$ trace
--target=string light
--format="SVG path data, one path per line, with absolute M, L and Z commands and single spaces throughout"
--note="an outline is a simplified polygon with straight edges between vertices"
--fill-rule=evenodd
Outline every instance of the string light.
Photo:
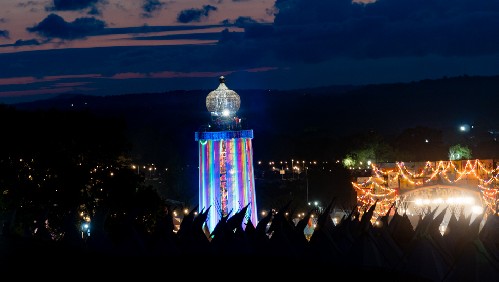
M 377 201 L 375 213 L 378 215 L 385 214 L 388 210 L 399 198 L 399 188 L 388 188 L 389 183 L 385 179 L 389 174 L 392 181 L 404 180 L 410 188 L 421 188 L 432 181 L 436 181 L 438 177 L 450 184 L 459 185 L 462 181 L 477 180 L 477 187 L 480 193 L 484 207 L 486 207 L 486 212 L 494 214 L 498 213 L 499 199 L 499 164 L 494 168 L 491 161 L 488 168 L 480 159 L 473 160 L 451 161 L 440 161 L 433 163 L 428 160 L 420 171 L 411 170 L 406 166 L 404 162 L 396 162 L 395 168 L 390 168 L 382 169 L 373 164 L 371 166 L 373 176 L 362 182 L 358 183 L 352 182 L 352 184 L 357 193 L 357 201 L 362 208 L 368 207 Z

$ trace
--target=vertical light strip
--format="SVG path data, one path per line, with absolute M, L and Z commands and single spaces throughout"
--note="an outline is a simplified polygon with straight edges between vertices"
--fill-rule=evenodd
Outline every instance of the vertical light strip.
M 234 211 L 234 213 L 240 210 L 240 201 L 239 184 L 240 186 L 239 179 L 239 172 L 241 168 L 238 165 L 239 153 L 237 149 L 237 143 L 242 139 L 238 138 L 232 138 L 230 144 L 231 142 L 232 156 L 233 154 L 232 163 L 232 172 L 231 174 L 233 182 L 232 185 L 233 196 L 233 200 L 232 204 Z
M 210 180 L 207 188 L 209 192 L 209 205 L 211 205 L 209 212 L 209 219 L 207 219 L 210 232 L 212 231 L 219 220 L 218 207 L 215 205 L 219 202 L 216 195 L 220 195 L 216 191 L 219 189 L 219 185 L 217 185 L 218 181 L 218 176 L 215 172 L 219 170 L 215 167 L 218 165 L 217 159 L 219 159 L 217 155 L 219 144 L 219 142 L 213 140 L 209 140 L 209 158 L 207 170 L 209 171 L 209 176 Z
M 246 152 L 245 148 L 246 138 L 242 138 L 238 143 L 239 164 L 239 168 L 240 168 L 239 172 L 241 184 L 239 191 L 241 200 L 242 198 L 241 205 L 242 207 L 246 206 L 249 202 L 247 190 L 248 186 L 247 185 L 247 171 L 246 158 L 247 160 Z
M 254 171 L 253 158 L 252 141 L 249 137 L 246 140 L 246 151 L 245 153 L 247 157 L 247 161 L 248 167 L 246 172 L 248 175 L 248 197 L 251 204 L 250 217 L 253 224 L 255 225 L 258 223 L 257 210 L 256 197 L 254 181 Z
M 226 162 L 227 168 L 227 176 L 228 198 L 228 206 L 229 206 L 228 210 L 231 211 L 231 215 L 233 215 L 237 210 L 234 209 L 234 198 L 236 197 L 234 189 L 234 166 L 233 164 L 234 156 L 232 140 L 227 140 L 227 158 Z
M 248 211 L 248 217 L 251 221 L 253 225 L 257 223 L 253 221 L 254 219 L 250 216 L 253 212 L 254 208 L 254 202 L 251 198 L 251 194 L 250 171 L 251 166 L 249 162 L 251 151 L 248 150 L 248 142 L 249 138 L 245 138 L 243 145 L 242 151 L 243 151 L 245 157 L 244 162 L 244 167 L 245 195 L 245 199 L 248 205 L 249 203 L 250 205 Z
M 248 150 L 248 146 L 250 139 L 249 138 L 245 139 L 245 145 L 244 150 L 246 158 L 245 159 L 245 174 L 246 180 L 245 178 L 246 188 L 246 197 L 249 204 L 250 202 L 250 210 L 248 211 L 253 225 L 257 223 L 254 220 L 251 216 L 255 209 L 254 207 L 256 203 L 254 199 L 251 197 L 253 189 L 252 184 L 252 174 L 251 176 L 252 170 L 252 163 L 250 162 L 251 158 L 251 150 Z
M 207 181 L 206 176 L 206 167 L 207 169 L 206 160 L 206 152 L 207 142 L 204 140 L 200 140 L 199 143 L 199 207 L 200 209 L 206 206 L 207 205 L 206 182 Z
M 211 203 L 212 199 L 211 198 L 212 175 L 211 163 L 212 153 L 212 145 L 213 145 L 211 140 L 207 140 L 206 148 L 206 152 L 205 169 L 207 180 L 205 183 L 205 187 L 204 187 L 206 198 L 206 202 L 205 202 L 203 207 L 199 207 L 202 208 L 208 208 Z

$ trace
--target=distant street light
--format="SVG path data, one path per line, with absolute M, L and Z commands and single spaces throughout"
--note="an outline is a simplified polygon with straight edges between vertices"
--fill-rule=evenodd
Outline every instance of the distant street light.
M 464 124 L 459 127 L 459 131 L 464 132 L 468 132 L 470 130 L 470 126 L 468 124 Z
M 137 169 L 137 174 L 139 174 L 140 166 L 137 165 L 136 167 L 136 165 L 132 165 L 132 169 Z

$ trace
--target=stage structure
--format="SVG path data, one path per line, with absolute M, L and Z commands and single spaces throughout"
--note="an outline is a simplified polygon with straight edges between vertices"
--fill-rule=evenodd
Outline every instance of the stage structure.
M 209 231 L 211 232 L 222 216 L 233 215 L 247 205 L 246 219 L 250 220 L 253 225 L 257 225 L 257 207 L 256 203 L 252 144 L 253 130 L 243 129 L 240 118 L 235 115 L 240 107 L 240 97 L 235 91 L 228 89 L 225 83 L 225 78 L 221 75 L 218 88 L 210 92 L 206 98 L 206 106 L 211 116 L 210 123 L 195 133 L 195 139 L 198 143 L 199 153 L 199 210 L 205 210 L 209 208 L 208 218 L 206 223 Z
M 420 215 L 437 207 L 441 209 L 447 207 L 451 210 L 461 210 L 466 214 L 474 214 L 479 215 L 484 213 L 484 217 L 491 214 L 499 214 L 499 164 L 497 160 L 489 159 L 466 160 L 414 162 L 404 163 L 405 162 L 375 164 L 371 164 L 372 172 L 370 176 L 357 177 L 357 181 L 352 183 L 357 193 L 357 200 L 360 207 L 369 207 L 376 201 L 376 217 L 387 213 L 391 206 L 395 204 L 399 212 L 411 215 Z

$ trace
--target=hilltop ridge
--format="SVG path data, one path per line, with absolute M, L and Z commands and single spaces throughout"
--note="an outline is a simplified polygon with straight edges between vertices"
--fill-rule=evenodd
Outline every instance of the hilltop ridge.
M 333 157 L 341 148 L 335 145 L 342 137 L 360 132 L 374 131 L 391 136 L 411 127 L 422 126 L 447 131 L 455 130 L 461 123 L 472 124 L 483 130 L 497 131 L 499 126 L 499 112 L 496 107 L 499 100 L 499 76 L 487 77 L 460 76 L 456 77 L 403 83 L 356 86 L 336 86 L 290 90 L 249 89 L 242 90 L 232 89 L 229 81 L 226 85 L 241 96 L 241 107 L 238 113 L 247 127 L 255 131 L 254 146 L 256 155 L 274 157 L 302 155 Z M 158 93 L 142 93 L 105 96 L 91 96 L 70 94 L 62 95 L 49 99 L 12 105 L 21 110 L 87 110 L 97 114 L 121 117 L 127 121 L 130 137 L 143 158 L 156 158 L 158 154 L 164 154 L 194 162 L 197 157 L 193 133 L 210 120 L 205 104 L 205 98 L 212 89 L 181 90 Z

